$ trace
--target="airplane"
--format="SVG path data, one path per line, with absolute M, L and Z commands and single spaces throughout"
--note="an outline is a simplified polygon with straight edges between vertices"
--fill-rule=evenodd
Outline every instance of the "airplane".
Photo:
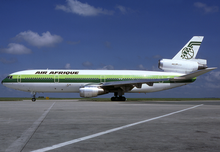
M 165 59 L 159 60 L 158 67 L 164 71 L 128 70 L 51 70 L 47 69 L 27 70 L 16 72 L 9 75 L 1 82 L 6 87 L 27 92 L 31 92 L 32 96 L 32 102 L 36 101 L 36 93 L 79 93 L 81 97 L 88 98 L 110 93 L 114 93 L 114 96 L 110 99 L 113 101 L 125 101 L 126 99 L 123 95 L 126 93 L 146 93 L 160 91 L 178 87 L 186 85 L 191 83 L 195 81 L 197 76 L 199 76 L 217 68 L 207 68 L 207 60 L 203 59 L 197 59 L 195 58 L 197 54 L 204 36 L 193 36 L 187 44 L 171 59 Z

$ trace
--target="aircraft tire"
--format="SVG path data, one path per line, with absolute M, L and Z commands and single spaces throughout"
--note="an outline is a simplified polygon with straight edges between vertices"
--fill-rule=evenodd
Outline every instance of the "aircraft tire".
M 126 98 L 124 97 L 119 97 L 118 101 L 126 101 Z
M 126 101 L 126 98 L 125 97 L 121 97 L 121 101 Z
M 113 97 L 112 96 L 111 101 L 126 101 L 126 98 L 124 97 Z
M 115 97 L 113 97 L 112 96 L 111 101 L 115 101 Z

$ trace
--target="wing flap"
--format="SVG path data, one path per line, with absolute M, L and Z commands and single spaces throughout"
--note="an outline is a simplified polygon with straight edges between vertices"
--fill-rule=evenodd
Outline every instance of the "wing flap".
M 133 85 L 137 87 L 137 88 L 141 88 L 141 85 L 145 83 L 149 85 L 149 86 L 153 86 L 154 81 L 155 82 L 167 81 L 170 79 L 141 79 L 137 80 L 133 80 L 125 81 L 120 81 L 108 82 L 104 83 L 101 87 L 116 86 L 116 87 L 118 86 L 129 85 Z

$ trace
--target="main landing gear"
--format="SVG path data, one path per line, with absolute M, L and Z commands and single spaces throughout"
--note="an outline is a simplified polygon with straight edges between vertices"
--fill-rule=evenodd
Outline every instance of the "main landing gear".
M 111 98 L 111 101 L 126 101 L 126 98 L 124 96 L 120 95 L 118 97 L 118 93 L 116 91 L 114 94 L 114 97 Z
M 126 98 L 122 96 L 118 96 L 120 97 L 113 97 L 112 96 L 111 101 L 126 101 Z

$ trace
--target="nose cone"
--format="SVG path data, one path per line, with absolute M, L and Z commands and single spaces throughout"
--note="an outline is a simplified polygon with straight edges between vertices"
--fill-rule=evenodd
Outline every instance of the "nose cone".
M 2 85 L 4 85 L 5 80 L 4 78 L 1 82 Z

